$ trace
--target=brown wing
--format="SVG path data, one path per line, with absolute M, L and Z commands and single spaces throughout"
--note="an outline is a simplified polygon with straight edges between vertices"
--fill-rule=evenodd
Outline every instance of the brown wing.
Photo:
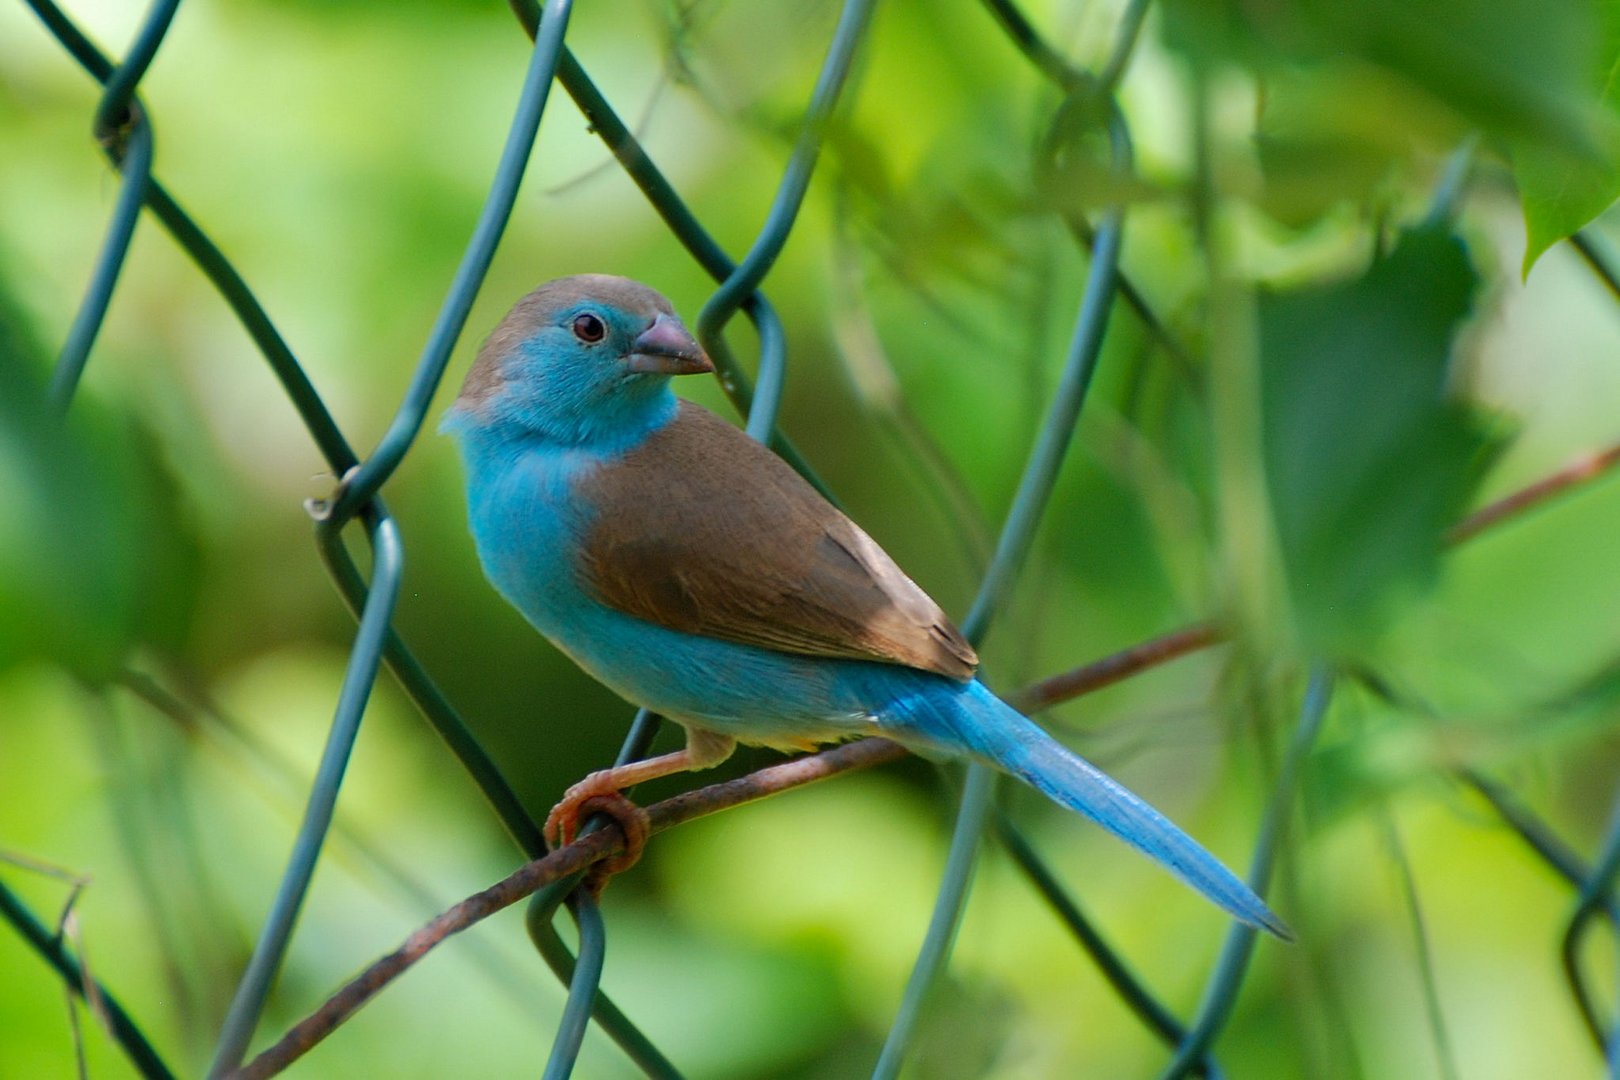
M 931 671 L 965 681 L 974 677 L 977 655 L 937 605 L 871 539 L 774 454 L 706 410 L 683 401 L 678 417 L 617 463 L 599 469 L 582 480 L 582 493 L 598 513 L 579 566 L 585 583 L 601 601 L 618 610 L 671 629 L 793 653 L 885 661 Z

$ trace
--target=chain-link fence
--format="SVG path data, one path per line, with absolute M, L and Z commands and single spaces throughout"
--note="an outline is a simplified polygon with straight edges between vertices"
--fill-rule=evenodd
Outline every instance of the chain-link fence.
M 608 930 L 596 899 L 574 888 L 589 865 L 623 846 L 616 829 L 599 829 L 550 856 L 526 806 L 393 626 L 405 550 L 398 525 L 382 494 L 416 440 L 513 209 L 553 87 L 560 86 L 678 241 L 718 285 L 694 324 L 749 432 L 808 470 L 776 425 L 787 369 L 787 333 L 762 287 L 789 238 L 873 24 L 873 0 L 844 2 L 770 209 L 743 258 L 733 260 L 689 208 L 565 44 L 572 3 L 512 4 L 534 47 L 507 141 L 477 224 L 392 423 L 371 453 L 358 455 L 244 278 L 154 174 L 153 120 L 137 94 L 176 17 L 177 0 L 156 0 L 121 61 L 103 54 L 51 0 L 26 0 L 61 48 L 104 88 L 93 133 L 121 177 L 118 194 L 88 289 L 56 362 L 49 393 L 57 409 L 68 409 L 96 342 L 143 207 L 217 289 L 262 354 L 339 484 L 331 497 L 310 502 L 319 555 L 358 624 L 328 737 L 288 862 L 217 1039 L 212 1075 L 271 1076 L 309 1050 L 446 936 L 526 896 L 532 942 L 569 992 L 544 1075 L 569 1076 L 592 1020 L 649 1076 L 678 1076 L 681 1068 L 599 989 Z M 474 782 L 529 864 L 505 882 L 460 904 L 366 971 L 257 1057 L 246 1061 L 322 852 L 372 686 L 384 664 Z M 1082 138 L 1103 146 L 1097 183 L 1114 198 L 1099 214 L 1062 206 L 1055 216 L 1088 252 L 1088 267 L 1062 369 L 963 629 L 976 642 L 1005 604 L 1053 492 L 1112 320 L 1135 319 L 1151 349 L 1186 365 L 1189 352 L 1120 267 L 1133 173 L 1131 128 L 1114 97 L 1131 59 L 1149 5 L 1131 0 L 1118 19 L 1112 49 L 1094 71 L 1074 65 L 1011 2 L 987 0 L 988 22 L 1056 92 L 1039 160 L 1057 178 Z M 1214 1046 L 1238 1001 L 1257 937 L 1248 927 L 1228 930 L 1195 1012 L 1186 1019 L 1156 994 L 1092 921 L 1013 819 L 996 807 L 988 771 L 969 768 L 935 907 L 872 1075 L 896 1077 L 916 1049 L 920 1019 L 948 961 L 987 827 L 1033 889 L 1051 906 L 1124 1004 L 1166 1048 L 1165 1076 L 1224 1076 Z M 1450 769 L 1567 882 L 1577 902 L 1565 925 L 1561 956 L 1581 1014 L 1601 1052 L 1616 1030 L 1583 965 L 1583 942 L 1598 920 L 1618 925 L 1611 884 L 1620 865 L 1620 817 L 1611 825 L 1594 860 L 1583 860 L 1487 771 L 1470 762 Z M 1264 896 L 1297 806 L 1301 777 L 1333 706 L 1335 688 L 1352 683 L 1409 711 L 1423 707 L 1371 672 L 1324 661 L 1313 665 L 1254 835 L 1248 879 Z M 86 975 L 70 942 L 0 886 L 0 912 L 94 1009 L 141 1075 L 173 1075 L 136 1023 L 145 1002 L 124 1002 Z M 716 785 L 651 807 L 655 830 L 818 778 L 896 758 L 890 745 L 869 741 Z M 1177 631 L 1028 688 L 1018 699 L 1026 709 L 1044 708 L 1230 637 L 1232 624 L 1224 620 Z M 1449 535 L 1455 545 L 1612 467 L 1620 453 L 1608 449 L 1466 517 Z M 1469 139 L 1440 178 L 1430 219 L 1442 228 L 1452 219 L 1478 153 Z M 727 330 L 740 312 L 759 340 L 757 375 L 751 379 L 727 342 Z M 660 721 L 644 712 L 633 721 L 618 762 L 646 755 Z M 1615 285 L 1595 240 L 1577 236 L 1578 249 L 1612 290 Z M 1426 994 L 1444 1062 L 1444 1028 L 1432 973 L 1424 966 Z M 343 541 L 346 529 L 363 534 L 370 553 L 365 572 Z M 554 925 L 564 907 L 579 928 L 577 956 Z M 1403 871 L 1420 940 L 1423 926 L 1409 868 Z M 162 688 L 126 680 L 125 689 L 158 701 Z M 1401 846 L 1390 822 L 1390 851 Z

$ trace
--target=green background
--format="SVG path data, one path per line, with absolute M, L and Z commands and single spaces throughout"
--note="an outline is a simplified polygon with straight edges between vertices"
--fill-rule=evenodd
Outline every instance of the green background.
M 1128 198 L 1124 266 L 1182 346 L 1173 358 L 1121 307 L 1114 315 L 1097 383 L 1025 573 L 982 650 L 992 684 L 1008 690 L 1197 619 L 1220 616 L 1237 641 L 1050 712 L 1047 723 L 1239 867 L 1247 861 L 1272 768 L 1316 655 L 1379 675 L 1404 697 L 1397 708 L 1346 678 L 1313 758 L 1275 895 L 1301 943 L 1262 942 L 1218 1055 L 1233 1077 L 1446 1076 L 1579 1076 L 1599 1068 L 1558 967 L 1557 942 L 1574 895 L 1454 777 L 1461 765 L 1498 777 L 1590 857 L 1615 794 L 1620 491 L 1605 483 L 1442 555 L 1446 524 L 1616 436 L 1620 308 L 1563 238 L 1616 195 L 1610 3 L 1168 3 L 1153 10 L 1120 97 L 1139 151 L 1134 182 L 1110 182 L 1095 130 L 1071 132 L 1050 161 L 1040 150 L 1060 100 L 976 4 L 881 4 L 802 217 L 765 287 L 785 318 L 792 355 L 782 425 L 856 518 L 952 613 L 964 613 L 1062 364 L 1087 265 L 1064 220 Z M 0 8 L 0 850 L 89 876 L 75 916 L 90 963 L 183 1074 L 199 1073 L 282 866 L 333 706 L 354 627 L 321 569 L 301 500 L 329 492 L 332 478 L 240 327 L 177 247 L 146 217 L 65 432 L 46 421 L 35 397 L 85 284 L 117 187 L 89 136 L 95 89 L 19 4 Z M 353 443 L 368 450 L 392 417 L 481 204 L 521 82 L 529 44 L 501 4 L 242 3 L 184 6 L 141 91 L 156 124 L 157 171 L 254 287 Z M 607 893 L 607 990 L 691 1077 L 843 1077 L 869 1072 L 922 937 L 948 841 L 954 777 L 911 761 L 678 828 Z M 558 274 L 606 270 L 651 282 L 692 319 L 711 286 L 558 92 L 510 226 L 423 436 L 385 492 L 408 552 L 397 626 L 536 813 L 617 750 L 631 711 L 549 648 L 483 582 L 464 524 L 458 462 L 434 425 L 482 336 L 528 288 Z M 734 254 L 752 242 L 775 188 L 838 7 L 814 4 L 581 4 L 568 42 L 704 222 Z M 520 861 L 471 785 L 385 675 L 368 712 L 331 839 L 262 1031 L 279 1032 L 440 908 L 506 874 Z M 910 1070 L 916 1077 L 1150 1076 L 1167 1058 L 992 843 Z M 563 998 L 510 911 L 440 949 L 299 1065 L 294 1075 L 525 1075 L 545 1059 Z M 1224 927 L 1216 911 L 1095 829 L 1006 784 L 1002 800 L 1145 978 L 1182 1017 L 1195 1008 Z M 0 1075 L 69 1075 L 74 1053 L 60 983 L 16 938 L 0 931 Z M 1052 3 L 1029 14 L 1066 56 L 1094 67 L 1109 53 L 1118 5 Z M 1472 134 L 1478 147 L 1453 239 L 1420 222 L 1453 149 Z M 1414 875 L 1447 1039 L 1430 1024 L 1400 851 Z M 81 3 L 72 12 L 116 52 L 139 19 L 126 4 Z M 3 879 L 45 913 L 66 899 L 60 881 L 4 865 Z M 591 1033 L 577 1076 L 634 1075 L 615 1047 Z M 94 1030 L 85 1039 L 94 1076 L 124 1074 L 118 1051 Z M 192 703 L 172 716 L 129 689 L 138 674 Z M 685 381 L 682 392 L 725 412 L 717 386 Z M 1596 941 L 1587 967 L 1609 971 L 1611 943 Z M 745 751 L 721 775 L 773 760 Z

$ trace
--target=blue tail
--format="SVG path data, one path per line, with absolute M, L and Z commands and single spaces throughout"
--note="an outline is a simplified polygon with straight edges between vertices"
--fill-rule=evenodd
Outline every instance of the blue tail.
M 894 714 L 883 718 L 900 742 L 920 741 L 923 746 L 960 753 L 963 748 L 979 760 L 1023 780 L 1059 804 L 1078 811 L 1151 858 L 1240 921 L 1290 941 L 1293 934 L 1250 887 L 1156 809 L 1047 735 L 1044 731 L 976 681 L 943 700 L 937 692 L 897 700 Z

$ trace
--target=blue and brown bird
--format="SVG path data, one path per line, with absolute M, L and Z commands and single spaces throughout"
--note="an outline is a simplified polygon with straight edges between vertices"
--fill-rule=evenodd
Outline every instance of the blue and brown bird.
M 662 295 L 642 284 L 612 275 L 580 275 L 547 282 L 519 301 L 484 344 L 442 426 L 457 439 L 466 466 L 471 527 L 483 568 L 496 589 L 561 650 L 616 693 L 683 726 L 687 744 L 679 751 L 592 774 L 569 791 L 547 821 L 548 839 L 568 841 L 586 802 L 649 779 L 724 762 L 738 742 L 794 751 L 863 736 L 883 736 L 931 759 L 968 759 L 996 767 L 1088 817 L 1154 859 L 1238 919 L 1286 937 L 1284 925 L 1242 881 L 1159 812 L 1046 734 L 975 678 L 978 656 L 940 607 L 864 532 L 771 451 L 708 411 L 674 396 L 670 377 L 712 371 L 714 366 Z

